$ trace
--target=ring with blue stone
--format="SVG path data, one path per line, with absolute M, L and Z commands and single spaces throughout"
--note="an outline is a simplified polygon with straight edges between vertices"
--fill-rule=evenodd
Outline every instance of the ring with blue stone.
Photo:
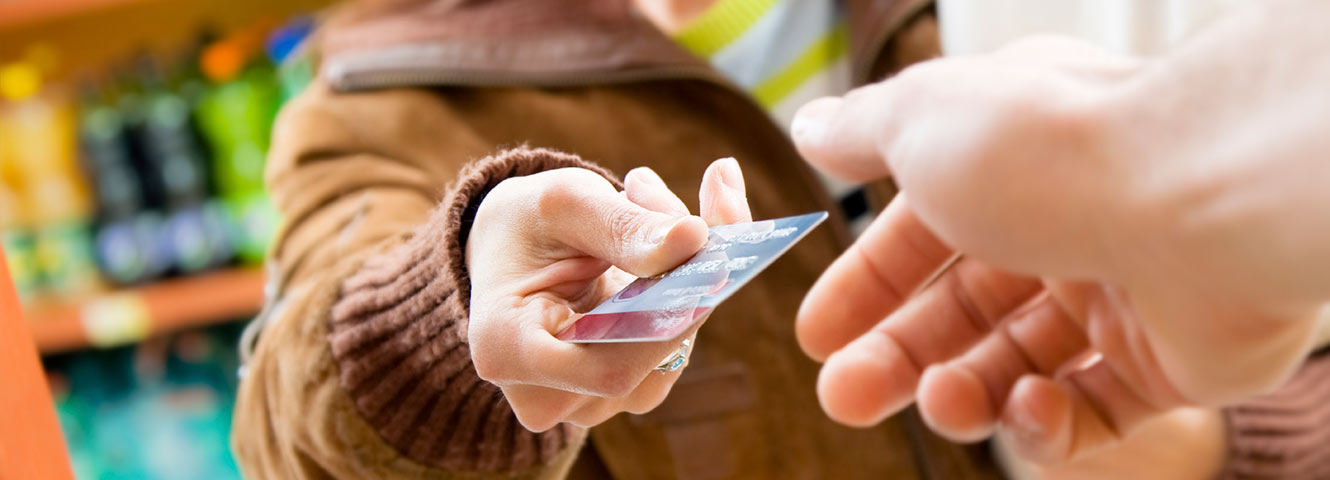
M 672 354 L 655 367 L 655 370 L 663 374 L 676 371 L 684 367 L 687 363 L 691 345 L 691 340 L 685 339 L 678 350 Z

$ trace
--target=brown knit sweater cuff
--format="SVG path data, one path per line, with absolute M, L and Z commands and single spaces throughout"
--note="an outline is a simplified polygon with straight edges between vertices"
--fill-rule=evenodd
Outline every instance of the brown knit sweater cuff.
M 521 148 L 504 152 L 468 165 L 460 173 L 440 207 L 398 247 L 369 258 L 356 274 L 344 281 L 340 296 L 332 308 L 329 343 L 339 369 L 341 386 L 349 393 L 363 417 L 400 453 L 425 465 L 456 471 L 515 472 L 546 464 L 564 449 L 579 441 L 580 431 L 568 424 L 537 434 L 522 428 L 499 388 L 476 377 L 466 336 L 470 290 L 464 250 L 474 214 L 484 196 L 503 179 L 564 167 L 588 168 L 618 182 L 610 173 L 575 156 L 547 150 Z
M 1252 479 L 1285 479 L 1290 480 L 1330 478 L 1330 354 L 1323 352 L 1310 358 L 1290 382 L 1272 394 L 1226 409 L 1228 452 L 1226 465 L 1219 478 L 1225 480 Z

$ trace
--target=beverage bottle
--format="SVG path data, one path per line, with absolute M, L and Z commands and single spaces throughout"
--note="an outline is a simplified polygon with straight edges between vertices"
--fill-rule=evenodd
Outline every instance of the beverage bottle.
M 212 148 L 214 162 L 213 169 L 218 192 L 237 223 L 239 256 L 246 262 L 260 262 L 278 225 L 278 217 L 264 189 L 263 174 L 271 129 L 280 101 L 280 91 L 273 67 L 260 52 L 263 31 L 250 29 L 227 37 L 209 46 L 200 59 L 200 67 L 211 84 L 201 99 L 197 113 L 200 125 Z
M 151 207 L 149 194 L 153 189 L 148 178 L 143 177 L 136 162 L 137 153 L 127 120 L 122 113 L 119 96 L 126 94 L 124 90 L 100 89 L 94 84 L 85 85 L 80 120 L 80 141 L 89 177 L 93 182 L 97 203 L 97 227 L 95 237 L 97 259 L 104 276 L 118 284 L 132 284 L 144 282 L 162 276 L 171 265 L 170 256 L 163 244 L 163 216 Z
M 19 195 L 23 196 L 32 230 L 36 265 L 43 287 L 58 295 L 77 295 L 87 293 L 99 287 L 91 243 L 92 205 L 88 189 L 78 167 L 76 143 L 75 113 L 69 96 L 53 85 L 43 85 L 39 68 L 31 63 L 15 62 L 0 68 L 0 94 L 7 103 L 0 110 L 0 129 L 6 132 L 6 149 Z
M 136 67 L 141 87 L 141 108 L 137 142 L 149 168 L 144 172 L 153 177 L 160 186 L 165 214 L 165 242 L 174 266 L 182 273 L 192 273 L 219 266 L 229 261 L 233 253 L 224 214 L 219 204 L 210 201 L 208 155 L 195 125 L 189 103 L 169 82 L 152 58 L 144 56 L 137 60 Z

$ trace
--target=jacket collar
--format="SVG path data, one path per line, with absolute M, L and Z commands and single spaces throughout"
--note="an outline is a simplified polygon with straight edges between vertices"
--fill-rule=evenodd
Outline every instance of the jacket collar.
M 874 63 L 891 36 L 919 13 L 932 5 L 933 0 L 840 0 L 846 9 L 848 23 L 853 81 L 857 85 L 878 79 L 869 78 Z
M 707 64 L 683 49 L 635 11 L 629 0 L 365 0 L 334 14 L 319 36 L 320 75 L 336 89 L 345 90 L 411 85 L 486 85 L 543 86 L 621 82 L 653 78 L 717 76 Z M 865 81 L 868 69 L 891 33 L 927 4 L 930 0 L 844 0 L 850 24 L 852 57 L 856 81 Z

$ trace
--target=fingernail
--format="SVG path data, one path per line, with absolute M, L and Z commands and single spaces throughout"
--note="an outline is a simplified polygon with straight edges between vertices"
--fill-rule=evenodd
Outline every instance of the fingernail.
M 1015 438 L 1027 442 L 1034 442 L 1043 441 L 1045 434 L 1043 426 L 1026 408 L 1018 406 L 1014 406 L 1009 411 L 1006 417 L 1009 433 Z
M 680 217 L 666 220 L 653 227 L 648 239 L 651 244 L 658 245 L 663 244 L 670 232 L 680 223 L 688 217 Z
M 797 145 L 803 146 L 808 145 L 817 145 L 825 135 L 831 115 L 838 109 L 842 100 L 838 97 L 822 97 L 806 104 L 798 110 L 792 122 L 790 131 L 791 137 Z
M 733 191 L 742 195 L 745 190 L 745 185 L 741 169 L 736 159 L 732 157 L 727 157 L 719 161 L 718 170 L 718 174 L 723 185 Z
M 634 175 L 640 178 L 644 182 L 653 186 L 664 186 L 665 184 L 662 178 L 652 169 L 645 167 L 639 167 L 630 171 L 628 175 Z

